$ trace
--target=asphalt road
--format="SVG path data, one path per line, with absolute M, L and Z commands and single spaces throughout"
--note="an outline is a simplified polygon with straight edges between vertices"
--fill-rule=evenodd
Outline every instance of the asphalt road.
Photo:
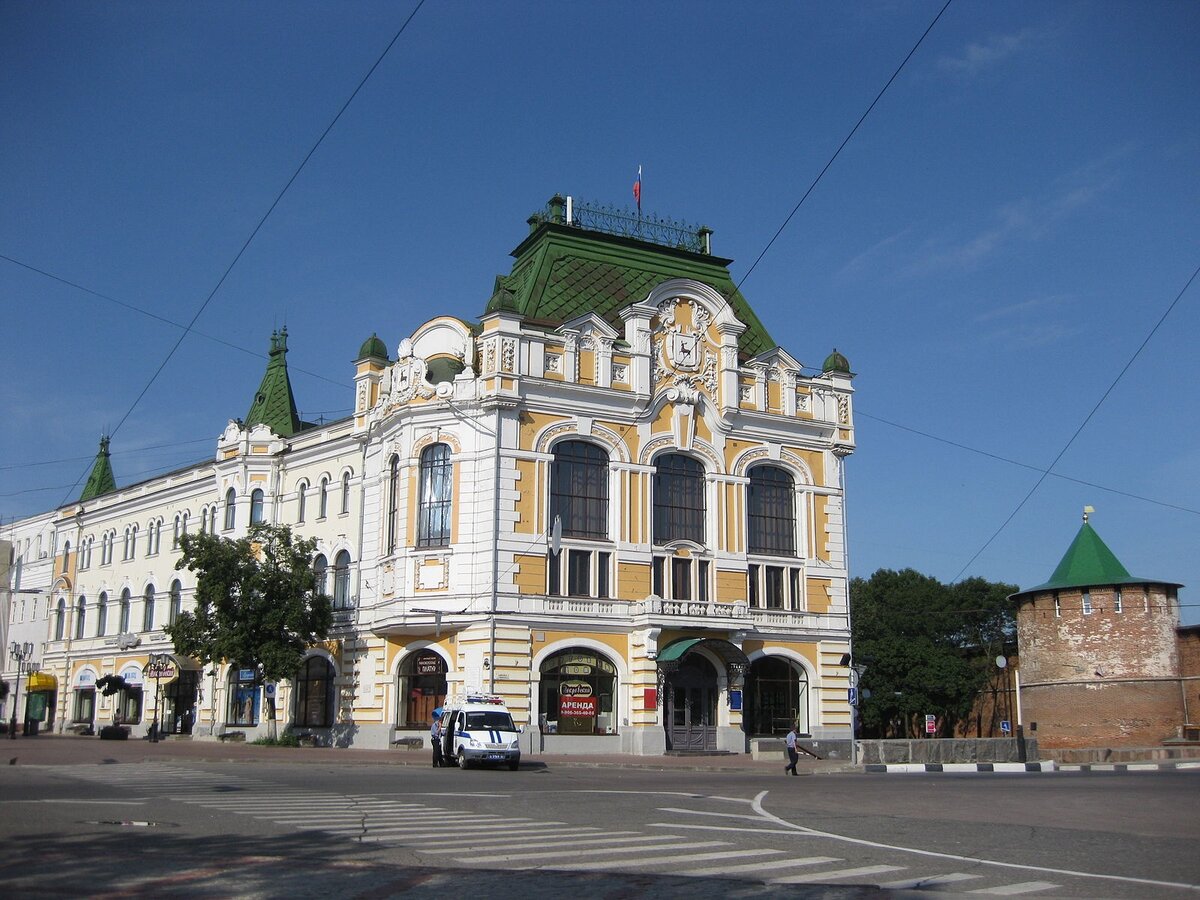
M 1200 855 L 1197 851 L 1200 772 L 1000 775 L 835 775 L 789 778 L 779 775 L 531 765 L 518 772 L 354 764 L 220 763 L 177 760 L 103 765 L 0 767 L 0 888 L 5 896 L 384 897 L 449 892 L 479 896 L 560 897 L 688 896 L 927 897 L 931 891 L 1032 897 L 1167 898 L 1200 895 Z

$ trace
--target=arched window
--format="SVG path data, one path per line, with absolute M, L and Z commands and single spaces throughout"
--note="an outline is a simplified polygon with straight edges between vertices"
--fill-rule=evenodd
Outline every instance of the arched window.
M 313 568 L 315 579 L 315 592 L 318 594 L 327 594 L 327 559 L 324 554 L 318 554 L 313 563 Z
M 448 545 L 450 540 L 451 505 L 452 499 L 452 470 L 449 445 L 439 443 L 426 448 L 421 454 L 420 467 L 420 488 L 418 518 L 418 534 L 417 547 L 436 547 Z
M 447 694 L 447 665 L 438 653 L 425 649 L 409 655 L 400 667 L 396 697 L 397 702 L 396 721 L 398 726 L 428 726 L 432 721 L 432 711 L 444 704 Z
M 298 486 L 297 491 L 297 523 L 301 523 L 305 522 L 306 514 L 306 494 L 308 487 L 307 481 L 301 481 Z
M 155 590 L 152 584 L 146 588 L 144 596 L 143 623 L 142 631 L 148 632 L 154 630 L 155 596 Z
M 540 720 L 544 731 L 561 734 L 592 735 L 616 734 L 617 730 L 616 688 L 616 668 L 610 661 L 591 650 L 569 649 L 555 654 L 542 663 L 540 686 Z
M 554 446 L 550 478 L 550 522 L 558 515 L 561 519 L 563 536 L 602 539 L 608 538 L 609 464 L 608 455 L 600 446 L 584 441 L 572 440 L 558 443 Z
M 66 614 L 66 605 L 65 598 L 60 597 L 57 606 L 55 630 L 55 640 L 62 640 L 65 634 Z
M 395 552 L 398 540 L 399 521 L 398 517 L 400 485 L 399 476 L 399 456 L 393 456 L 389 462 L 388 496 L 387 539 L 387 553 L 391 554 Z
M 251 667 L 245 668 L 234 665 L 230 669 L 228 724 L 235 726 L 254 726 L 258 725 L 260 694 L 256 669 Z
M 208 532 L 209 522 L 209 512 L 208 507 L 202 507 L 201 512 L 201 518 L 200 533 L 203 534 Z
M 351 477 L 349 472 L 342 474 L 341 483 L 341 506 L 340 510 L 341 514 L 348 514 L 350 503 L 350 483 Z
M 229 488 L 226 493 L 225 500 L 224 530 L 229 530 L 233 529 L 235 524 L 236 506 L 236 492 L 234 488 Z
M 177 514 L 174 520 L 172 542 L 172 548 L 178 548 L 181 535 L 181 520 L 179 515 Z
M 75 639 L 81 639 L 84 637 L 86 613 L 86 598 L 82 595 L 77 598 L 74 634 Z
M 181 584 L 178 580 L 174 580 L 171 584 L 169 591 L 170 599 L 168 617 L 168 624 L 173 624 L 177 621 L 182 610 L 182 595 Z
M 64 541 L 62 556 L 62 571 L 66 572 L 69 563 L 69 559 L 71 548 L 71 544 L 69 540 Z
M 320 482 L 319 493 L 319 505 L 318 518 L 323 519 L 327 517 L 328 494 L 328 486 L 329 480 L 327 477 L 323 477 Z
M 352 605 L 350 591 L 350 554 L 343 549 L 335 556 L 333 605 L 333 609 L 349 609 Z
M 250 524 L 260 524 L 264 521 L 263 516 L 264 492 L 260 489 L 255 488 L 251 495 L 250 518 Z
M 131 594 L 130 589 L 126 588 L 122 590 L 120 599 L 119 622 L 119 629 L 118 633 L 123 634 L 128 633 L 130 629 L 130 618 Z
M 778 556 L 794 556 L 796 552 L 795 490 L 792 475 L 778 466 L 760 465 L 750 469 L 747 499 L 749 553 Z
M 333 725 L 333 710 L 334 668 L 328 660 L 319 656 L 312 656 L 302 664 L 296 676 L 294 722 L 295 726 L 325 728 Z
M 97 621 L 96 636 L 101 637 L 105 635 L 107 627 L 108 601 L 108 597 L 107 592 L 102 592 L 99 596 L 97 603 Z
M 677 540 L 686 540 L 699 544 L 705 542 L 705 492 L 704 469 L 699 461 L 681 454 L 666 454 L 657 459 L 653 483 L 654 499 L 653 542 L 659 546 Z

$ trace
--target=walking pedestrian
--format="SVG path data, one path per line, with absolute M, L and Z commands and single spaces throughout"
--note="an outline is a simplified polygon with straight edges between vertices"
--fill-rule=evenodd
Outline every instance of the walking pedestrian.
M 786 737 L 786 750 L 789 762 L 785 770 L 785 775 L 790 772 L 794 776 L 798 776 L 797 768 L 798 758 L 798 752 L 796 747 L 797 733 L 795 724 L 793 724 Z
M 433 719 L 430 732 L 432 744 L 432 763 L 433 767 L 442 767 L 444 764 L 444 759 L 442 745 L 442 725 L 441 721 L 442 709 L 439 708 L 433 711 Z

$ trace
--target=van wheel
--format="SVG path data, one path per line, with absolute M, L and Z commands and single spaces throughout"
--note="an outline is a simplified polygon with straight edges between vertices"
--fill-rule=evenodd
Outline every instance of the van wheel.
M 464 750 L 460 749 L 457 755 L 457 764 L 460 769 L 465 770 L 469 768 L 469 764 Z

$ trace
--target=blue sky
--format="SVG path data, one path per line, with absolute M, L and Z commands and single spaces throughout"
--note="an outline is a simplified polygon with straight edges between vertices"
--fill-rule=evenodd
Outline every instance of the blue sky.
M 948 581 L 961 572 L 1028 586 L 1046 580 L 1076 532 L 1085 503 L 1101 536 L 1134 574 L 1183 583 L 1184 621 L 1200 622 L 1200 388 L 1194 347 L 1200 331 L 1200 282 L 1189 289 L 1059 463 L 1038 491 L 983 553 L 969 563 L 1054 459 L 1200 265 L 1200 4 L 1185 2 L 992 3 L 956 0 L 741 289 L 775 339 L 801 361 L 817 367 L 835 345 L 856 370 L 859 451 L 849 460 L 848 511 L 853 573 L 910 566 Z M 293 386 L 306 419 L 348 413 L 355 352 L 374 330 L 392 347 L 435 311 L 477 318 L 532 213 L 555 192 L 624 206 L 641 163 L 645 210 L 714 228 L 713 247 L 740 280 L 942 3 L 458 3 L 428 0 L 281 201 L 175 355 L 113 438 L 113 464 L 120 485 L 209 456 L 226 421 L 248 411 L 273 327 L 288 325 Z M 412 3 L 6 3 L 0 5 L 0 291 L 5 341 L 0 360 L 0 517 L 8 521 L 76 497 L 101 433 L 116 428 L 180 334 L 181 329 L 34 272 L 29 266 L 179 324 L 190 320 L 318 137 L 411 11 Z M 1033 466 L 1024 468 L 943 441 Z

